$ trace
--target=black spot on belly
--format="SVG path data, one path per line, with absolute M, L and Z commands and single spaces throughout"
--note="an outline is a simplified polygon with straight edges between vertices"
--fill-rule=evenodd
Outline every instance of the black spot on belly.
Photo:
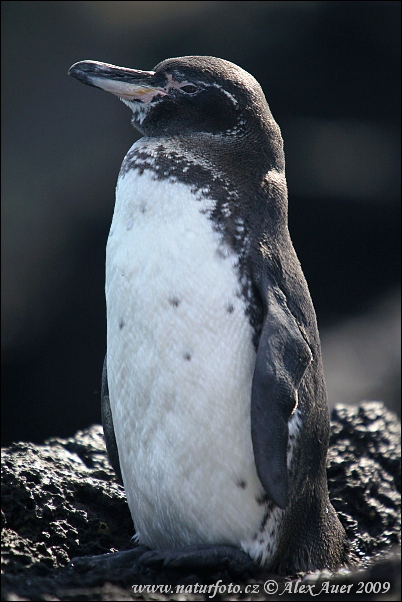
M 242 489 L 245 489 L 247 486 L 247 482 L 245 480 L 241 479 L 236 482 L 236 486 Z
M 124 327 L 125 325 L 125 322 L 123 318 L 120 318 L 119 323 L 119 328 L 121 331 Z
M 169 297 L 168 301 L 172 306 L 177 308 L 180 304 L 181 300 L 178 297 L 174 296 L 173 297 Z
M 216 251 L 217 256 L 221 259 L 225 259 L 227 258 L 229 254 L 227 250 L 221 247 L 219 247 Z
M 260 531 L 263 531 L 265 528 L 266 524 L 267 524 L 270 513 L 268 512 L 266 512 L 263 517 L 260 527 Z
M 257 497 L 256 498 L 256 502 L 261 506 L 266 504 L 267 503 L 269 499 L 266 493 L 263 493 L 263 494 Z
M 183 355 L 183 356 L 186 361 L 190 361 L 192 356 L 191 355 L 189 352 L 185 352 Z
M 227 311 L 229 314 L 233 313 L 234 309 L 234 305 L 232 303 L 228 303 L 226 307 Z
M 141 204 L 140 207 L 140 212 L 143 214 L 145 214 L 147 210 L 147 205 L 145 204 Z

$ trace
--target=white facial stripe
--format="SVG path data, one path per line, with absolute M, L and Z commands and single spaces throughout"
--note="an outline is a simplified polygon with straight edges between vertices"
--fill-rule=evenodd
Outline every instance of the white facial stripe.
M 238 104 L 238 102 L 232 94 L 231 94 L 221 86 L 215 83 L 212 85 L 222 91 L 232 102 L 236 107 Z
M 203 83 L 196 81 L 189 81 L 185 80 L 185 81 L 178 82 L 174 80 L 171 74 L 167 75 L 168 82 L 165 89 L 180 89 L 184 87 L 189 85 L 193 86 L 197 86 L 204 89 L 210 86 Z M 234 106 L 238 106 L 238 102 L 235 97 L 224 88 L 220 84 L 214 83 L 209 85 L 218 89 L 230 99 Z
M 197 82 L 193 82 L 183 81 L 179 82 L 174 80 L 171 74 L 168 74 L 167 77 L 168 82 L 166 86 L 165 87 L 166 91 L 168 89 L 180 89 L 185 86 L 188 85 L 193 85 L 202 87 Z

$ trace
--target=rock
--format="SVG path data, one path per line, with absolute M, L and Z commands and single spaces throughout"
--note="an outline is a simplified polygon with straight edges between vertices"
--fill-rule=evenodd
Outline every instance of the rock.
M 45 575 L 54 570 L 66 566 L 73 556 L 108 553 L 112 548 L 123 549 L 128 546 L 133 533 L 133 525 L 123 489 L 115 480 L 114 472 L 107 460 L 102 427 L 96 425 L 85 431 L 79 431 L 73 438 L 63 439 L 51 438 L 42 445 L 34 445 L 30 443 L 17 443 L 2 452 L 2 511 L 3 515 L 2 536 L 4 554 L 3 559 L 3 571 L 8 575 L 17 575 L 23 570 L 31 575 Z
M 160 590 L 150 592 L 134 591 L 131 586 L 167 586 L 172 588 L 181 583 L 180 599 L 209 599 L 200 584 L 214 584 L 221 578 L 224 583 L 231 580 L 227 574 L 202 575 L 186 574 L 176 571 L 122 570 L 99 574 L 95 571 L 83 574 L 67 565 L 73 556 L 94 555 L 134 547 L 131 537 L 134 529 L 123 489 L 117 482 L 108 461 L 101 427 L 96 425 L 68 439 L 51 438 L 42 445 L 17 443 L 4 450 L 2 456 L 2 564 L 3 600 L 111 600 L 142 599 L 150 594 L 153 599 L 168 599 L 172 596 Z M 357 407 L 337 405 L 332 413 L 332 433 L 328 458 L 328 477 L 331 500 L 346 530 L 356 566 L 331 575 L 326 573 L 292 576 L 293 581 L 316 588 L 313 592 L 318 593 L 324 582 L 334 587 L 349 584 L 358 600 L 357 588 L 359 583 L 379 582 L 371 591 L 364 590 L 364 598 L 400 599 L 399 560 L 395 548 L 400 542 L 400 425 L 398 419 L 379 402 L 365 402 Z M 288 600 L 288 589 L 280 598 L 264 592 L 264 582 L 270 579 L 279 584 L 278 595 L 290 581 L 263 573 L 257 580 L 248 582 L 249 590 L 260 593 L 255 599 Z M 228 592 L 215 594 L 215 600 L 239 599 L 246 586 L 244 582 L 228 596 Z M 201 588 L 195 598 L 187 587 L 197 584 Z M 328 594 L 324 589 L 319 598 Z
M 359 407 L 339 405 L 334 408 L 331 419 L 331 428 L 332 432 L 329 449 L 327 474 L 331 500 L 347 533 L 353 549 L 363 565 L 374 556 L 400 542 L 400 517 L 401 469 L 400 424 L 395 415 L 388 411 L 380 402 L 364 402 Z

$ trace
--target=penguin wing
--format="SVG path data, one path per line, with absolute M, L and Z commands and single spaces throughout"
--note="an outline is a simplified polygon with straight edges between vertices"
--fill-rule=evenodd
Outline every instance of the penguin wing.
M 104 434 L 109 460 L 115 472 L 120 483 L 123 483 L 119 459 L 119 455 L 115 435 L 109 395 L 107 375 L 107 356 L 105 356 L 102 373 L 101 396 L 101 411 Z
M 251 433 L 257 474 L 267 494 L 278 507 L 285 508 L 289 501 L 287 466 L 288 421 L 297 404 L 299 386 L 312 357 L 310 347 L 304 337 L 296 319 L 289 309 L 285 295 L 277 284 L 263 280 L 257 285 L 265 306 L 263 326 L 258 347 L 252 385 L 251 406 Z

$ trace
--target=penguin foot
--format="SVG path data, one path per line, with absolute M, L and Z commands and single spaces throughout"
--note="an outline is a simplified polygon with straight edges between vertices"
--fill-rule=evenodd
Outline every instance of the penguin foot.
M 153 550 L 141 545 L 133 549 L 95 556 L 74 557 L 69 564 L 69 568 L 80 573 L 92 573 L 94 578 L 101 576 L 118 576 L 126 571 L 135 572 L 144 568 L 156 570 L 173 570 L 197 572 L 214 572 L 227 571 L 232 578 L 251 577 L 258 573 L 258 568 L 246 553 L 235 547 L 222 545 L 212 546 L 195 546 L 182 549 Z
M 154 567 L 159 566 L 165 569 L 179 569 L 197 571 L 227 570 L 233 576 L 251 576 L 257 573 L 258 569 L 248 554 L 235 547 L 222 545 L 213 546 L 209 545 L 197 546 L 180 549 L 158 550 L 146 551 L 138 560 L 139 564 L 149 567 Z
M 69 568 L 77 570 L 79 572 L 86 572 L 101 573 L 121 569 L 129 569 L 136 565 L 140 557 L 151 550 L 145 546 L 139 546 L 133 549 L 112 553 L 93 556 L 74 557 L 69 564 Z

